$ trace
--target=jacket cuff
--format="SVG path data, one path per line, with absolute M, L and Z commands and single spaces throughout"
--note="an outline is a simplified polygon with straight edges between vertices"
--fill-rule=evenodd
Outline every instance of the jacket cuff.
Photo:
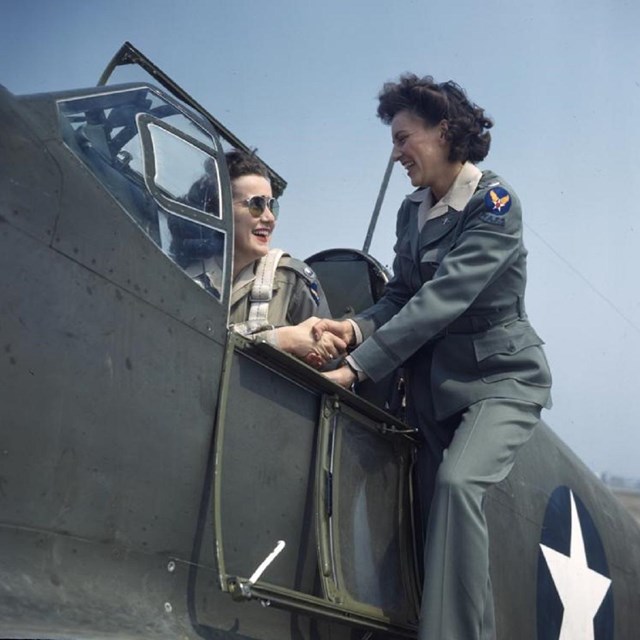
M 349 355 L 356 364 L 365 374 L 375 382 L 379 381 L 389 374 L 402 364 L 395 355 L 377 342 L 375 338 L 368 338 L 355 350 Z

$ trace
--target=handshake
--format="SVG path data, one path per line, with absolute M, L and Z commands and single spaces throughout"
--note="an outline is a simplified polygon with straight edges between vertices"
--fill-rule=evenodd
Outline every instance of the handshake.
M 355 343 L 355 335 L 352 323 L 346 320 L 340 321 L 311 317 L 301 323 L 293 326 L 281 327 L 275 330 L 276 346 L 281 349 L 297 357 L 316 369 L 321 369 L 347 352 L 347 348 Z M 349 387 L 355 380 L 355 373 L 348 367 L 342 367 L 333 371 L 328 371 L 323 374 L 342 386 Z

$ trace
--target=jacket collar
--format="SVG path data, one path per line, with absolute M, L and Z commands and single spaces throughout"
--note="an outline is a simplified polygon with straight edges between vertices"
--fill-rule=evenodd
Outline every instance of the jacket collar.
M 447 211 L 449 207 L 457 211 L 462 211 L 469 202 L 479 183 L 483 173 L 471 162 L 466 162 L 448 191 L 438 203 L 431 204 L 432 196 L 430 187 L 421 188 L 406 196 L 411 201 L 420 205 L 427 200 L 427 206 L 432 209 L 443 205 L 443 213 Z
M 425 240 L 423 232 L 426 222 L 453 212 L 453 215 L 443 218 L 443 224 L 438 226 L 437 230 L 432 229 L 429 234 L 429 244 L 437 241 L 451 229 L 456 214 L 463 210 L 471 199 L 483 175 L 481 171 L 470 162 L 466 162 L 448 191 L 441 200 L 434 204 L 432 202 L 432 196 L 430 187 L 419 189 L 406 197 L 417 206 L 416 224 L 417 228 L 417 233 L 412 234 L 410 242 L 414 256 L 418 256 L 419 248 Z

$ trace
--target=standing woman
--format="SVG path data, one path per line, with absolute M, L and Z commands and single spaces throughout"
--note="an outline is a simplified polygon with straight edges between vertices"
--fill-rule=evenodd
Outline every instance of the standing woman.
M 322 320 L 314 329 L 317 335 L 329 330 L 354 348 L 342 367 L 325 375 L 344 386 L 368 377 L 377 382 L 402 364 L 406 375 L 408 421 L 422 432 L 425 442 L 419 473 L 423 501 L 429 514 L 426 528 L 424 581 L 419 638 L 426 640 L 483 640 L 496 637 L 489 569 L 489 540 L 483 505 L 485 489 L 507 477 L 519 448 L 530 438 L 543 406 L 549 406 L 551 378 L 541 341 L 529 322 L 524 309 L 527 252 L 523 244 L 521 204 L 513 189 L 498 174 L 475 167 L 489 153 L 491 121 L 454 82 L 438 84 L 431 78 L 407 74 L 396 83 L 386 83 L 379 96 L 378 116 L 391 127 L 394 159 L 402 164 L 416 190 L 403 201 L 398 214 L 393 277 L 379 303 L 349 321 Z

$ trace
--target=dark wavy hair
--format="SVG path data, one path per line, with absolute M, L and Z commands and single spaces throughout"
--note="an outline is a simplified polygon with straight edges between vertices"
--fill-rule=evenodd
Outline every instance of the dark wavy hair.
M 377 114 L 385 124 L 390 124 L 397 113 L 406 110 L 421 118 L 429 126 L 435 126 L 443 120 L 447 122 L 446 138 L 450 145 L 449 162 L 470 161 L 474 163 L 481 161 L 488 155 L 492 137 L 488 131 L 493 125 L 493 121 L 485 114 L 483 109 L 469 100 L 464 90 L 454 82 L 436 83 L 431 76 L 419 77 L 414 74 L 409 73 L 401 76 L 398 82 L 386 82 L 378 96 L 379 102 Z
M 229 172 L 230 179 L 233 180 L 246 175 L 258 175 L 263 177 L 270 181 L 270 176 L 264 164 L 258 158 L 254 153 L 247 153 L 237 149 L 233 149 L 225 153 L 225 156 Z

